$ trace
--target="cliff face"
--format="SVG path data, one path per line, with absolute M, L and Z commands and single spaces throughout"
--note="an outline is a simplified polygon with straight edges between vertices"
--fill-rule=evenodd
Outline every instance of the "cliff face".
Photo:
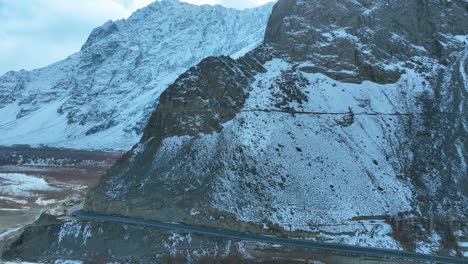
M 441 46 L 453 40 L 453 34 L 466 35 L 465 3 L 454 1 L 369 1 L 364 0 L 352 1 L 292 1 L 281 1 L 275 8 L 275 11 L 269 21 L 265 42 L 286 53 L 292 60 L 307 62 L 311 64 L 303 70 L 315 72 L 319 71 L 335 79 L 347 82 L 360 82 L 367 80 L 379 83 L 395 83 L 400 77 L 401 69 L 397 65 L 411 61 L 412 57 L 419 56 L 442 57 L 449 54 L 453 51 L 453 47 Z
M 208 56 L 228 56 L 239 57 L 262 42 L 267 20 L 271 12 L 272 4 L 253 9 L 241 10 L 230 9 L 219 6 L 198 6 L 180 2 L 176 0 L 162 0 L 154 3 L 136 12 L 126 20 L 110 21 L 93 31 L 80 51 L 66 59 L 41 69 L 30 71 L 10 72 L 0 77 L 0 135 L 0 145 L 25 144 L 84 149 L 115 149 L 127 151 L 138 142 L 162 92 L 184 72 Z
M 466 1 L 413 0 L 371 1 L 280 0 L 273 9 L 262 45 L 238 60 L 222 57 L 206 59 L 182 75 L 161 95 L 158 106 L 146 126 L 142 140 L 111 169 L 98 187 L 89 194 L 85 207 L 89 211 L 240 230 L 311 237 L 316 240 L 409 250 L 427 253 L 448 254 L 457 250 L 456 240 L 467 235 L 467 179 L 466 175 L 467 137 L 466 93 L 468 88 L 466 35 L 468 22 Z

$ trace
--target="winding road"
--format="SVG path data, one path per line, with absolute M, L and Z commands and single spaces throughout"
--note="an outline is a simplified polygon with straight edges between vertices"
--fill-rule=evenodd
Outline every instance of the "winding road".
M 97 214 L 95 213 L 78 210 L 70 215 L 79 220 L 108 222 L 135 225 L 170 230 L 188 232 L 236 240 L 258 242 L 281 245 L 285 246 L 310 249 L 336 253 L 341 253 L 370 257 L 387 258 L 436 263 L 468 264 L 468 259 L 451 257 L 437 256 L 408 252 L 393 250 L 354 246 L 342 244 L 323 243 L 306 240 L 289 238 L 282 238 L 274 236 L 264 235 L 223 230 L 213 228 L 187 225 L 178 223 L 172 223 L 119 216 Z

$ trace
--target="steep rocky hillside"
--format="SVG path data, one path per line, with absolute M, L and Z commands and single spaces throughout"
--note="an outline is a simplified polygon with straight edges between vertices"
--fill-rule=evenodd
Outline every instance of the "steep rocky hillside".
M 468 208 L 466 93 L 468 89 L 467 66 L 468 3 L 463 0 L 446 1 L 434 0 L 341 0 L 279 0 L 269 20 L 263 45 L 237 60 L 227 57 L 210 57 L 181 75 L 160 97 L 158 106 L 148 122 L 141 141 L 114 166 L 96 189 L 89 194 L 85 209 L 103 214 L 114 214 L 253 232 L 302 237 L 323 241 L 415 251 L 430 254 L 454 255 L 461 254 L 456 240 L 468 236 L 466 223 Z M 73 232 L 65 222 L 58 231 L 43 232 L 47 225 L 37 226 L 38 233 L 54 241 L 44 254 L 35 258 L 58 256 L 70 243 L 61 243 L 64 234 L 69 239 L 86 242 L 83 224 Z M 32 244 L 23 239 L 14 246 L 12 256 L 29 255 Z M 185 253 L 187 248 L 175 247 Z M 67 256 L 78 257 L 71 252 Z
M 139 140 L 149 117 L 157 104 L 158 97 L 179 75 L 208 56 L 230 55 L 237 57 L 256 47 L 263 40 L 267 19 L 271 12 L 272 4 L 253 9 L 241 10 L 230 9 L 219 6 L 196 6 L 174 0 L 162 0 L 154 3 L 138 11 L 126 20 L 110 21 L 93 31 L 80 51 L 66 59 L 45 68 L 32 71 L 9 72 L 0 78 L 0 135 L 0 145 L 25 144 L 84 149 L 118 149 L 127 150 Z
M 415 218 L 424 222 L 426 218 L 463 220 L 467 217 L 466 168 L 466 66 L 467 3 L 463 1 L 291 1 L 278 2 L 269 21 L 264 45 L 237 61 L 227 58 L 209 58 L 184 74 L 161 96 L 160 104 L 147 125 L 142 141 L 113 169 L 87 202 L 89 210 L 238 229 L 241 223 L 291 232 L 311 232 L 323 239 L 397 248 L 403 246 L 422 251 L 443 242 L 440 237 L 448 234 L 424 232 L 427 236 L 417 237 L 414 245 L 402 245 L 391 237 L 392 227 L 382 222 L 375 233 L 374 224 L 364 221 L 360 228 L 355 219 Z

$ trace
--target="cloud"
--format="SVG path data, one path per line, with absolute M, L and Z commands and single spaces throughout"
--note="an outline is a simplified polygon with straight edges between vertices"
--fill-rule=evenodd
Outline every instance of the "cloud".
M 0 0 L 0 75 L 10 70 L 16 70 L 25 69 L 29 70 L 45 66 L 62 59 L 78 51 L 93 29 L 111 19 L 114 20 L 129 17 L 136 9 L 141 8 L 149 4 L 155 0 L 81 0 L 77 1 L 65 0 Z M 239 8 L 254 7 L 270 1 L 268 0 L 181 0 L 194 4 L 219 4 L 229 7 Z
M 182 1 L 190 3 L 199 5 L 202 4 L 208 4 L 212 5 L 219 4 L 227 7 L 238 8 L 250 8 L 258 6 L 274 1 L 275 0 L 182 0 Z
M 42 0 L 38 1 L 24 0 L 0 0 L 0 75 L 9 70 L 32 69 L 45 66 L 66 57 L 79 50 L 92 29 L 110 19 L 117 19 L 129 16 L 134 11 L 127 8 L 116 0 L 82 0 L 78 1 L 62 0 Z
M 132 10 L 132 11 L 146 6 L 155 1 L 156 0 L 116 0 L 126 7 L 127 9 Z

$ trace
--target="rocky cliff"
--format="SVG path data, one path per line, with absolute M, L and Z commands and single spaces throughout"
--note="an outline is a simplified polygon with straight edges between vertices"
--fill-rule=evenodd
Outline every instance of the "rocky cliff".
M 368 0 L 279 0 L 269 20 L 263 45 L 237 60 L 226 57 L 210 57 L 181 75 L 161 96 L 157 108 L 150 118 L 140 142 L 111 169 L 98 187 L 89 194 L 85 209 L 97 212 L 280 235 L 307 237 L 315 240 L 408 250 L 432 254 L 461 254 L 456 243 L 459 238 L 467 236 L 467 132 L 466 97 L 468 82 L 466 69 L 468 53 L 467 42 L 467 1 Z
M 253 9 L 241 10 L 230 9 L 219 6 L 198 6 L 180 2 L 176 0 L 157 1 L 145 8 L 139 10 L 126 20 L 110 21 L 93 31 L 80 51 L 66 59 L 45 68 L 32 71 L 9 72 L 0 78 L 0 135 L 0 145 L 25 144 L 84 149 L 117 149 L 126 151 L 140 139 L 144 128 L 158 101 L 158 97 L 182 73 L 208 56 L 230 55 L 238 57 L 260 44 L 263 39 L 267 19 L 271 12 L 272 4 Z

